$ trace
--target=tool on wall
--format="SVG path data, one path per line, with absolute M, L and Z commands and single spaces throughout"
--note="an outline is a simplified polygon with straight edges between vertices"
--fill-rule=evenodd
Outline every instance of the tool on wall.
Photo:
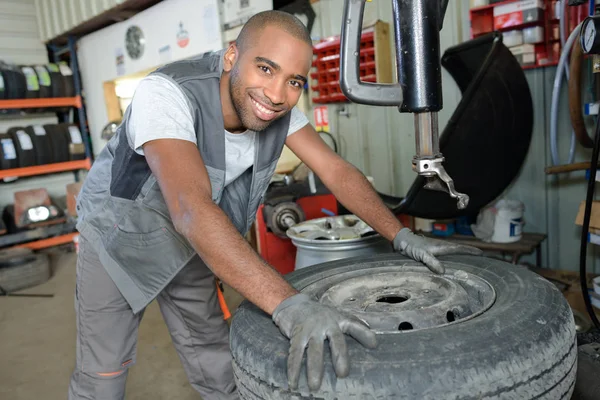
M 382 106 L 398 106 L 400 112 L 414 113 L 414 120 L 416 144 L 416 154 L 412 161 L 413 170 L 426 178 L 425 188 L 447 192 L 453 198 L 457 199 L 457 208 L 462 209 L 466 208 L 469 202 L 469 195 L 456 191 L 453 180 L 448 174 L 443 166 L 444 158 L 439 149 L 438 113 L 443 107 L 440 52 L 440 32 L 449 0 L 392 0 L 398 80 L 397 84 L 384 84 L 361 82 L 359 76 L 360 44 L 363 17 L 366 0 L 345 0 L 340 53 L 340 87 L 345 96 L 355 103 Z

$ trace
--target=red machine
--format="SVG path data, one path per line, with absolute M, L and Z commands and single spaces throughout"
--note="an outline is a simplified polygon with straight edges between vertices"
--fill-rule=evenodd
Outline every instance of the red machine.
M 258 210 L 255 227 L 256 231 L 258 254 L 283 275 L 294 271 L 296 250 L 290 239 L 285 236 L 285 230 L 294 224 L 307 220 L 329 216 L 338 214 L 338 207 L 336 198 L 331 194 L 317 194 L 304 197 L 292 198 L 282 198 L 265 202 Z

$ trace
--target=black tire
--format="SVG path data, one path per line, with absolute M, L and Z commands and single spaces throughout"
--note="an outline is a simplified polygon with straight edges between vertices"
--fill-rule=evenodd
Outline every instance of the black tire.
M 52 149 L 53 159 L 56 163 L 69 161 L 69 144 L 65 135 L 63 131 L 59 128 L 57 124 L 48 124 L 43 126 L 50 140 L 51 147 Z
M 29 252 L 16 252 L 9 250 L 0 251 L 0 259 L 7 259 L 8 263 L 0 263 L 0 289 L 8 293 L 32 287 L 48 281 L 51 275 L 50 265 L 48 255 L 44 254 L 37 254 Z
M 25 98 L 27 89 L 26 84 L 25 78 L 21 70 L 14 66 L 5 64 L 3 67 L 3 75 L 5 79 L 5 84 L 6 88 L 5 99 L 20 99 Z
M 76 94 L 73 73 L 72 71 L 66 62 L 59 62 L 60 72 L 63 78 L 64 86 L 64 93 L 66 97 L 74 97 Z
M 27 167 L 37 165 L 36 160 L 35 145 L 30 136 L 26 132 L 24 127 L 13 127 L 8 130 L 7 133 L 12 139 L 17 153 L 18 163 L 19 167 Z
M 38 78 L 39 86 L 39 98 L 52 98 L 52 82 L 51 77 L 48 71 L 45 66 L 41 65 L 37 65 L 33 67 L 35 70 Z
M 52 63 L 45 66 L 48 71 L 50 76 L 51 82 L 51 86 L 52 92 L 51 97 L 66 97 L 66 90 L 63 77 L 62 76 L 57 65 Z
M 0 66 L 0 100 L 5 100 L 8 96 L 7 77 L 6 79 L 1 63 Z
M 572 312 L 566 300 L 553 284 L 524 268 L 488 258 L 469 256 L 442 256 L 448 272 L 462 270 L 486 280 L 496 291 L 496 301 L 486 312 L 471 319 L 429 329 L 378 334 L 378 347 L 370 351 L 347 336 L 347 342 L 351 365 L 349 377 L 337 379 L 333 370 L 329 348 L 325 345 L 325 371 L 321 389 L 309 392 L 304 364 L 297 392 L 288 389 L 286 368 L 289 340 L 282 335 L 269 316 L 250 303 L 244 302 L 236 312 L 232 321 L 230 341 L 236 382 L 242 399 L 502 399 L 569 399 L 573 391 L 577 365 L 576 331 Z M 387 271 L 400 272 L 417 267 L 427 272 L 422 265 L 396 254 L 334 261 L 298 270 L 285 277 L 298 290 L 323 292 L 331 286 L 352 277 Z
M 0 169 L 4 170 L 9 169 L 18 168 L 19 163 L 16 150 L 16 147 L 12 138 L 12 137 L 6 134 L 0 134 Z
M 82 135 L 78 125 L 74 124 L 64 123 L 57 126 L 63 133 L 68 143 L 69 151 L 69 160 L 83 160 L 86 156 L 85 152 L 85 148 Z
M 34 145 L 35 152 L 35 156 L 37 165 L 42 165 L 49 164 L 55 162 L 54 160 L 52 146 L 51 141 L 45 130 L 40 124 L 36 126 L 29 126 L 25 128 L 25 132 L 29 135 Z
M 39 82 L 34 68 L 29 66 L 21 66 L 21 71 L 25 80 L 26 90 L 26 98 L 39 98 L 40 96 Z

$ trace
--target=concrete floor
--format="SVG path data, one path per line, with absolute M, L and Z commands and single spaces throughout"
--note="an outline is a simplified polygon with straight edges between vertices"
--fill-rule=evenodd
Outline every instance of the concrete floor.
M 0 297 L 0 399 L 23 400 L 41 399 L 48 400 L 62 400 L 67 398 L 67 390 L 75 359 L 75 341 L 76 335 L 73 297 L 74 293 L 76 254 L 55 249 L 51 254 L 53 277 L 46 283 L 20 293 L 54 293 L 54 298 Z M 190 386 L 155 301 L 146 310 L 139 332 L 137 364 L 129 370 L 126 399 L 156 399 L 197 400 L 201 398 Z M 232 312 L 243 299 L 230 288 L 225 288 L 225 297 Z

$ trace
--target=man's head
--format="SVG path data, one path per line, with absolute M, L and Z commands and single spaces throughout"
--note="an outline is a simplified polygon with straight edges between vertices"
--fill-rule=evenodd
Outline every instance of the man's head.
M 221 90 L 222 95 L 228 94 L 241 128 L 259 131 L 266 129 L 272 122 L 288 113 L 297 103 L 307 80 L 312 60 L 312 41 L 306 28 L 300 20 L 288 13 L 277 11 L 266 11 L 254 15 L 243 27 L 235 43 L 230 46 L 224 56 L 224 71 L 227 78 L 222 82 L 228 85 L 228 93 Z

